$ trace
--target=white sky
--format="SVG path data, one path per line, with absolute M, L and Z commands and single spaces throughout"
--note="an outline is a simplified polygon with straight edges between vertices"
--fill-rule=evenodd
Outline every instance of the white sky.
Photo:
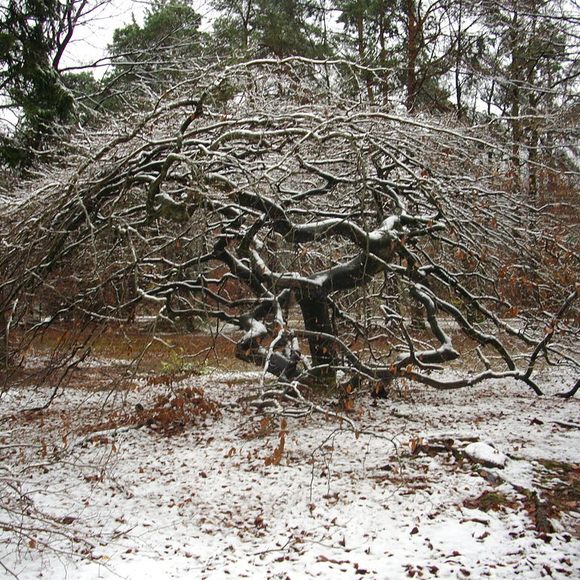
M 67 49 L 63 63 L 64 66 L 79 66 L 91 64 L 105 55 L 107 46 L 111 43 L 114 30 L 121 27 L 130 22 L 133 13 L 138 22 L 142 22 L 142 16 L 146 8 L 143 3 L 133 0 L 110 0 L 110 2 L 102 6 L 91 15 L 89 21 L 76 29 L 74 36 Z

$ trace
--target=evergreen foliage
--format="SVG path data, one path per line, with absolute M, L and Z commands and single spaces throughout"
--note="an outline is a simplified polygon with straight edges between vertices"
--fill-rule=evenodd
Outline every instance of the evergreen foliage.
M 21 111 L 23 122 L 20 132 L 23 144 L 29 147 L 38 147 L 44 138 L 53 132 L 55 125 L 66 122 L 70 119 L 74 109 L 74 99 L 63 83 L 59 73 L 57 57 L 59 45 L 58 26 L 65 8 L 59 0 L 10 0 L 0 13 L 0 94 L 5 98 L 4 106 L 13 106 Z M 0 152 L 4 158 L 12 162 L 22 161 L 27 152 L 18 148 L 18 144 L 14 141 L 5 145 Z
M 345 94 L 387 109 L 405 107 L 410 114 L 454 115 L 462 123 L 491 122 L 497 134 L 510 141 L 513 185 L 535 194 L 541 190 L 544 177 L 537 164 L 555 168 L 575 168 L 576 153 L 562 153 L 575 150 L 573 131 L 552 118 L 552 111 L 573 119 L 577 96 L 578 60 L 578 22 L 566 2 L 539 0 L 505 0 L 499 3 L 462 0 L 449 4 L 428 0 L 214 0 L 204 23 L 193 0 L 153 0 L 142 23 L 134 21 L 116 30 L 108 52 L 113 66 L 101 83 L 88 72 L 63 75 L 58 65 L 75 26 L 75 17 L 86 3 L 79 0 L 10 0 L 0 13 L 0 88 L 4 107 L 16 107 L 21 116 L 17 134 L 2 137 L 3 158 L 14 164 L 36 149 L 59 127 L 75 118 L 83 122 L 145 107 L 171 85 L 185 80 L 190 71 L 218 62 L 240 62 L 254 58 L 284 58 L 295 56 L 324 60 L 342 59 L 360 65 L 342 88 Z M 227 97 L 237 88 L 224 85 L 221 89 Z

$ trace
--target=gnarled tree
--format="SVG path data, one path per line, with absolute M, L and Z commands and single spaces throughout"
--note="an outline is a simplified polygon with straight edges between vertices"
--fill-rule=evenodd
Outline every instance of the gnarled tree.
M 340 87 L 353 84 L 343 78 L 354 73 L 352 65 L 292 58 L 281 61 L 264 60 L 227 67 L 217 65 L 195 72 L 151 106 L 151 111 L 68 145 L 65 169 L 46 173 L 27 202 L 9 213 L 2 241 L 2 310 L 11 320 L 26 319 L 34 302 L 58 294 L 58 305 L 40 327 L 59 317 L 83 317 L 104 325 L 125 320 L 139 310 L 175 322 L 193 317 L 214 318 L 238 327 L 236 356 L 254 363 L 286 382 L 335 385 L 338 372 L 381 386 L 401 376 L 442 389 L 465 387 L 487 379 L 514 377 L 541 394 L 533 372 L 539 357 L 577 367 L 574 350 L 563 338 L 574 334 L 577 256 L 568 208 L 530 205 L 529 198 L 503 191 L 502 169 L 511 155 L 479 131 L 469 131 L 393 114 L 342 97 Z

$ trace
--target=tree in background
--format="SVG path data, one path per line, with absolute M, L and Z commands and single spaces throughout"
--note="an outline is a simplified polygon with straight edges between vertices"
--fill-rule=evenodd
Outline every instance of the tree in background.
M 475 119 L 482 108 L 481 96 L 476 94 L 477 88 L 482 81 L 484 65 L 485 53 L 490 44 L 482 23 L 476 2 L 472 0 L 459 0 L 447 6 L 445 27 L 447 31 L 449 49 L 448 53 L 449 63 L 449 72 L 452 77 L 448 84 L 450 94 L 454 102 L 457 118 L 463 121 Z
M 488 101 L 498 116 L 506 119 L 512 146 L 511 173 L 516 187 L 520 187 L 533 195 L 540 191 L 539 172 L 543 173 L 541 164 L 552 165 L 558 156 L 560 164 L 563 160 L 557 149 L 563 146 L 569 147 L 571 142 L 560 138 L 566 130 L 558 120 L 569 111 L 568 118 L 574 115 L 579 71 L 574 28 L 578 22 L 569 11 L 569 5 L 564 2 L 549 2 L 545 0 L 507 0 L 501 3 L 486 3 L 482 5 L 484 19 L 495 46 L 487 62 L 486 76 L 492 80 Z M 569 156 L 568 163 L 572 162 L 573 156 Z
M 234 52 L 240 56 L 248 53 L 254 43 L 254 33 L 256 26 L 257 5 L 256 0 L 214 0 L 212 4 L 219 14 L 213 24 L 213 30 L 212 41 L 216 51 L 221 55 L 230 55 Z
M 396 35 L 395 12 L 395 3 L 390 0 L 343 0 L 336 2 L 336 7 L 339 13 L 338 22 L 344 26 L 344 35 L 341 35 L 343 55 L 366 67 L 377 67 L 383 69 L 382 74 L 374 75 L 368 71 L 365 75 L 365 81 L 368 100 L 374 102 L 375 85 L 379 82 L 383 95 L 388 98 L 389 90 L 393 88 L 389 83 L 387 67 L 393 68 L 397 65 L 392 39 Z
M 259 52 L 265 55 L 273 55 L 277 57 L 298 56 L 316 57 L 324 55 L 320 41 L 320 32 L 309 22 L 316 9 L 315 4 L 306 1 L 296 0 L 257 0 L 256 34 Z
M 75 29 L 83 24 L 93 12 L 109 0 L 9 0 L 0 10 L 0 94 L 2 108 L 15 110 L 20 120 L 14 135 L 4 138 L 0 152 L 4 160 L 13 166 L 27 161 L 34 157 L 32 150 L 43 148 L 47 139 L 73 118 L 75 110 L 75 98 L 63 79 L 62 58 L 73 36 Z M 69 73 L 69 81 L 74 76 Z
M 392 0 L 336 0 L 335 5 L 338 15 L 338 22 L 343 24 L 345 34 L 339 35 L 342 39 L 341 53 L 366 67 L 377 68 L 375 72 L 367 72 L 365 82 L 367 96 L 372 102 L 378 93 L 385 99 L 396 100 L 403 94 L 403 101 L 408 111 L 433 108 L 445 111 L 449 108 L 448 95 L 443 78 L 449 72 L 451 43 L 448 34 L 442 33 L 446 26 L 442 23 L 449 17 L 449 6 L 436 1 L 424 1 L 406 0 L 399 2 Z
M 319 2 L 303 0 L 216 0 L 213 4 L 220 14 L 214 25 L 215 40 L 218 46 L 236 56 L 238 51 L 256 56 L 275 56 L 279 58 L 290 56 L 322 57 L 328 55 L 328 48 L 325 44 L 324 28 L 316 24 L 324 21 L 325 8 Z
M 418 108 L 424 110 L 431 110 L 445 113 L 450 110 L 449 93 L 446 78 L 452 69 L 452 55 L 454 44 L 449 32 L 448 23 L 453 3 L 446 4 L 435 0 L 404 0 L 402 8 L 404 45 L 400 49 L 404 56 L 403 71 L 405 95 L 405 105 L 408 111 L 414 111 Z
M 58 63 L 67 37 L 61 38 L 58 24 L 62 21 L 65 6 L 56 0 L 11 0 L 1 9 L 0 24 L 0 89 L 7 100 L 3 107 L 17 107 L 22 111 L 25 130 L 32 146 L 38 146 L 43 136 L 49 134 L 56 124 L 68 121 L 75 105 L 72 96 L 64 86 L 58 72 Z M 10 150 L 5 149 L 4 154 L 10 156 Z
M 117 66 L 122 66 L 126 60 L 128 66 L 134 61 L 139 62 L 156 56 L 160 59 L 180 58 L 198 54 L 202 42 L 203 36 L 199 29 L 201 22 L 201 17 L 195 10 L 191 1 L 187 0 L 155 0 L 148 9 L 142 27 L 133 19 L 132 23 L 115 31 L 112 44 L 110 50 L 117 62 Z
M 106 92 L 110 106 L 112 101 L 119 100 L 121 105 L 131 107 L 138 104 L 123 96 L 129 86 L 132 98 L 139 92 L 152 90 L 169 79 L 178 78 L 181 70 L 186 62 L 201 55 L 206 41 L 205 36 L 200 30 L 201 18 L 189 0 L 155 0 L 148 9 L 142 26 L 135 21 L 115 31 L 109 51 L 114 67 L 113 74 L 104 80 L 110 89 Z

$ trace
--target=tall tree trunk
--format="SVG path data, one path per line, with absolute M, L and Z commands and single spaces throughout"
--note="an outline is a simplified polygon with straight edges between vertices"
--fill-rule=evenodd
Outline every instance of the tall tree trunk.
M 248 0 L 245 10 L 242 4 L 241 8 L 242 14 L 243 36 L 243 47 L 246 51 L 249 46 L 250 28 L 250 24 L 253 6 L 252 5 L 252 0 Z
M 509 68 L 510 76 L 509 100 L 510 110 L 510 119 L 512 138 L 512 172 L 514 176 L 514 187 L 520 187 L 522 182 L 521 175 L 522 162 L 521 155 L 521 147 L 523 139 L 523 130 L 521 118 L 521 93 L 520 84 L 522 80 L 522 68 L 519 23 L 518 11 L 514 11 L 509 36 L 511 59 Z
M 458 25 L 457 34 L 456 59 L 455 66 L 455 84 L 456 100 L 457 118 L 460 120 L 463 116 L 462 89 L 461 78 L 461 73 L 460 69 L 463 56 L 462 52 L 463 50 L 463 32 L 462 28 L 463 20 L 463 4 L 462 0 L 459 0 L 458 4 L 457 27 Z
M 366 49 L 364 25 L 364 18 L 361 12 L 357 17 L 356 22 L 358 51 L 360 64 L 364 66 L 368 66 L 368 60 L 366 54 Z M 367 90 L 367 96 L 370 103 L 374 103 L 374 95 L 371 76 L 369 72 L 365 70 L 364 74 Z
M 9 351 L 8 343 L 9 339 L 9 313 L 7 309 L 8 305 L 8 301 L 4 299 L 2 290 L 0 290 L 0 368 L 5 369 L 8 367 Z
M 537 195 L 539 191 L 538 176 L 538 155 L 540 144 L 540 136 L 537 124 L 537 120 L 532 120 L 526 145 L 527 149 L 528 177 L 528 194 L 532 196 Z M 537 113 L 537 108 L 531 102 L 531 112 Z
M 0 368 L 6 369 L 8 365 L 8 337 L 6 329 L 7 324 L 6 321 L 6 316 L 4 312 L 0 312 Z
M 541 55 L 536 51 L 531 51 L 525 60 L 526 82 L 528 89 L 526 92 L 525 107 L 525 114 L 530 117 L 526 120 L 525 143 L 527 155 L 527 186 L 529 195 L 536 195 L 538 191 L 537 167 L 539 144 L 540 146 L 539 122 L 537 118 L 540 109 L 541 93 L 529 90 L 536 85 L 537 80 L 536 76 L 537 70 L 536 66 Z M 532 23 L 530 33 L 533 39 L 537 38 L 538 32 L 538 24 L 536 16 L 532 16 Z
M 379 57 L 379 63 L 381 67 L 386 67 L 386 59 L 387 55 L 386 44 L 386 32 L 385 11 L 382 9 L 378 17 L 379 31 L 379 44 L 380 48 Z M 388 97 L 389 89 L 387 77 L 381 75 L 383 80 L 382 83 L 382 90 L 383 96 L 386 100 Z
M 415 0 L 405 0 L 405 8 L 407 24 L 407 49 L 406 78 L 406 107 L 408 111 L 414 110 L 417 93 L 417 73 L 416 69 L 419 52 L 419 29 L 415 3 Z

